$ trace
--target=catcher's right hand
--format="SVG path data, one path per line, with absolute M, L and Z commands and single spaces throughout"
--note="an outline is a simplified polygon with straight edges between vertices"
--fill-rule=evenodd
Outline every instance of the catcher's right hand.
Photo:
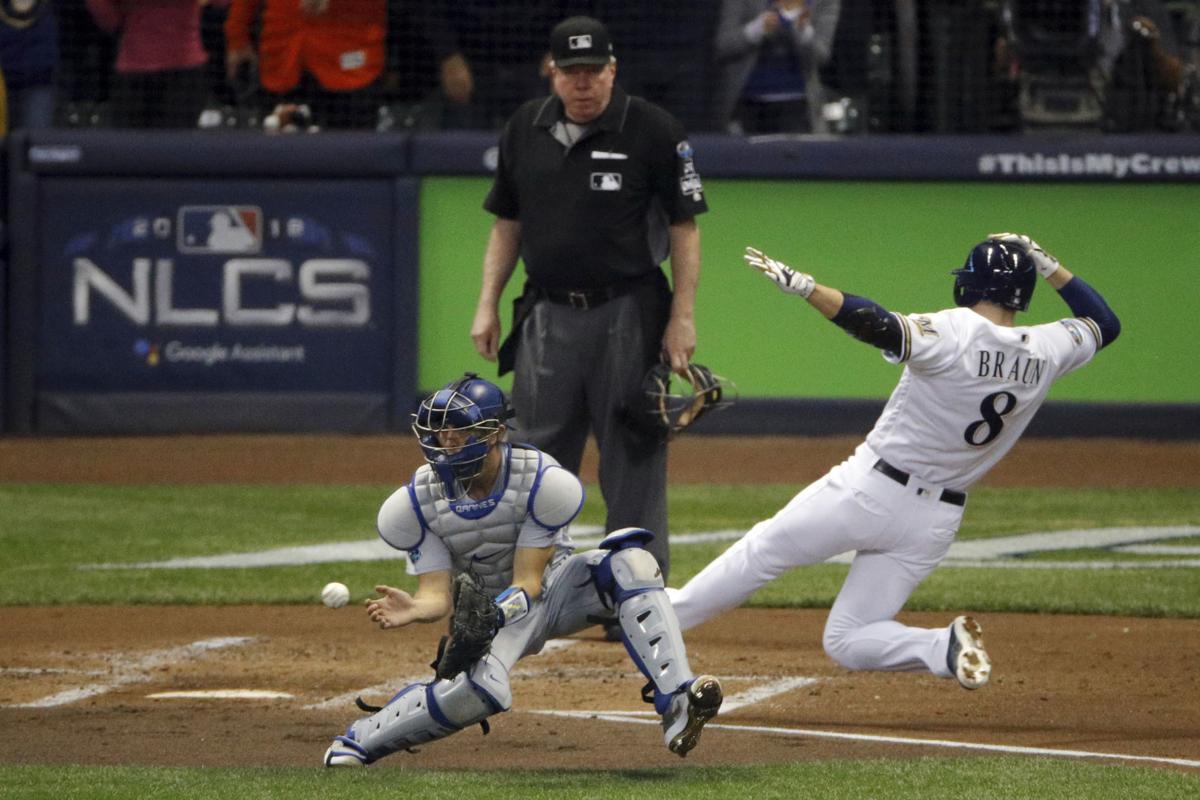
M 812 293 L 816 284 L 812 276 L 805 273 L 794 270 L 781 262 L 766 256 L 762 251 L 748 246 L 745 250 L 744 259 L 748 265 L 764 274 L 776 283 L 782 291 L 808 298 Z
M 1060 263 L 1057 259 L 1050 255 L 1036 242 L 1026 235 L 1004 232 L 991 234 L 987 238 L 1021 249 L 1031 260 L 1040 276 L 1047 278 L 1059 269 Z
M 366 610 L 370 619 L 382 629 L 398 628 L 411 623 L 418 617 L 418 611 L 417 606 L 412 595 L 402 590 L 384 585 L 379 585 L 374 588 L 381 596 L 367 601 Z

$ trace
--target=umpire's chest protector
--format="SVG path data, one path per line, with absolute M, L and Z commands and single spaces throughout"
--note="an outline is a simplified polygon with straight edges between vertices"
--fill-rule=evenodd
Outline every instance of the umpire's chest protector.
M 475 501 L 465 497 L 453 502 L 447 501 L 439 479 L 432 469 L 422 467 L 413 478 L 413 496 L 431 534 L 440 538 L 451 553 L 456 570 L 472 569 L 480 577 L 488 593 L 494 595 L 511 586 L 514 554 L 521 530 L 529 516 L 530 498 L 536 486 L 541 464 L 540 452 L 512 446 L 508 463 L 508 474 L 496 491 L 483 500 Z

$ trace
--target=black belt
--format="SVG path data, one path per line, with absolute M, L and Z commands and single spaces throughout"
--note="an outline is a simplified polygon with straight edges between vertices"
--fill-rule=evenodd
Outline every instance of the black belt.
M 654 270 L 643 276 L 630 279 L 599 288 L 572 290 L 553 288 L 535 287 L 540 296 L 554 303 L 570 306 L 579 310 L 586 310 L 597 307 L 611 300 L 628 294 L 640 287 L 657 280 L 661 274 L 661 270 Z
M 873 464 L 873 469 L 883 474 L 902 485 L 907 485 L 910 479 L 910 475 L 880 458 Z M 938 500 L 957 506 L 965 506 L 967 494 L 963 492 L 947 489 L 943 489 Z

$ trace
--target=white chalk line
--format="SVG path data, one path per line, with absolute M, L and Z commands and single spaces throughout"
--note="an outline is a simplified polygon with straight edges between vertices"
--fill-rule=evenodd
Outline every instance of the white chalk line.
M 780 679 L 766 684 L 753 687 L 745 691 L 725 697 L 721 707 L 721 714 L 727 714 L 743 707 L 760 703 L 773 697 L 797 689 L 817 683 L 822 679 L 814 677 L 795 676 Z
M 1200 557 L 1200 546 L 1148 544 L 1144 545 L 1130 545 L 1114 547 L 1113 551 L 1124 553 L 1141 555 L 1164 556 L 1195 556 Z
M 752 687 L 742 692 L 726 696 L 721 706 L 720 714 L 724 715 L 743 707 L 763 702 L 777 695 L 819 682 L 822 678 L 796 676 L 774 680 L 769 683 Z M 607 715 L 660 718 L 656 711 L 606 711 L 601 713 Z M 736 680 L 751 680 L 762 679 L 758 676 L 729 676 L 723 675 L 719 678 L 727 684 Z M 547 713 L 549 712 L 535 711 L 531 713 Z
M 241 700 L 260 699 L 293 699 L 294 695 L 287 692 L 268 690 L 238 689 L 210 689 L 208 690 L 188 690 L 157 692 L 146 695 L 146 699 L 237 699 Z
M 1035 553 L 1090 548 L 1107 548 L 1119 553 L 1136 552 L 1125 548 L 1151 542 L 1200 536 L 1200 526 L 1173 526 L 1155 527 L 1138 526 L 1029 533 L 1003 537 L 953 542 L 942 565 L 972 568 L 1114 569 L 1200 568 L 1200 559 L 1048 561 L 1035 561 L 1020 557 Z M 248 553 L 232 553 L 144 562 L 79 565 L 82 570 L 105 569 L 254 568 L 325 563 L 405 560 L 405 553 L 392 548 L 377 537 L 372 539 L 280 548 Z M 745 532 L 742 528 L 672 535 L 672 547 L 738 540 Z M 1155 549 L 1149 555 L 1196 555 L 1196 548 L 1172 548 L 1171 550 Z M 593 548 L 600 540 L 599 535 L 575 538 L 577 549 Z M 830 559 L 828 563 L 849 563 L 854 554 L 848 553 Z M 598 526 L 581 526 L 578 530 L 598 531 Z
M 45 675 L 78 675 L 97 676 L 109 674 L 107 670 L 94 669 L 90 670 L 63 668 L 37 667 L 5 667 L 0 669 L 0 675 L 28 675 L 32 676 Z
M 767 726 L 708 723 L 705 730 L 723 730 L 789 736 L 912 746 L 970 750 L 1010 754 L 1048 756 L 1062 758 L 1096 759 L 1166 764 L 1200 769 L 1200 761 L 1188 759 L 1009 745 L 851 733 Z M 644 719 L 622 712 L 601 712 L 566 710 L 536 710 L 528 713 L 566 718 L 592 719 L 631 724 L 658 724 L 658 719 Z
M 197 641 L 187 645 L 150 652 L 136 659 L 122 658 L 114 662 L 109 680 L 70 688 L 28 703 L 7 704 L 8 708 L 47 708 L 66 705 L 103 694 L 125 685 L 150 682 L 153 676 L 148 674 L 160 667 L 199 657 L 212 651 L 245 645 L 257 637 L 221 637 Z

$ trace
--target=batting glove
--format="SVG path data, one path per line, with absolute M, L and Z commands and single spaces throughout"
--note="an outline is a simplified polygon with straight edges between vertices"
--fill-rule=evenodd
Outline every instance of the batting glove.
M 791 294 L 796 294 L 807 299 L 812 293 L 816 284 L 812 276 L 792 269 L 783 263 L 769 257 L 756 248 L 746 246 L 744 259 L 749 266 L 763 273 L 777 284 L 782 291 Z
M 1060 263 L 1057 259 L 1050 255 L 1039 245 L 1028 236 L 1004 232 L 989 235 L 989 238 L 1019 248 L 1033 261 L 1035 268 L 1040 276 L 1047 278 L 1059 269 Z

